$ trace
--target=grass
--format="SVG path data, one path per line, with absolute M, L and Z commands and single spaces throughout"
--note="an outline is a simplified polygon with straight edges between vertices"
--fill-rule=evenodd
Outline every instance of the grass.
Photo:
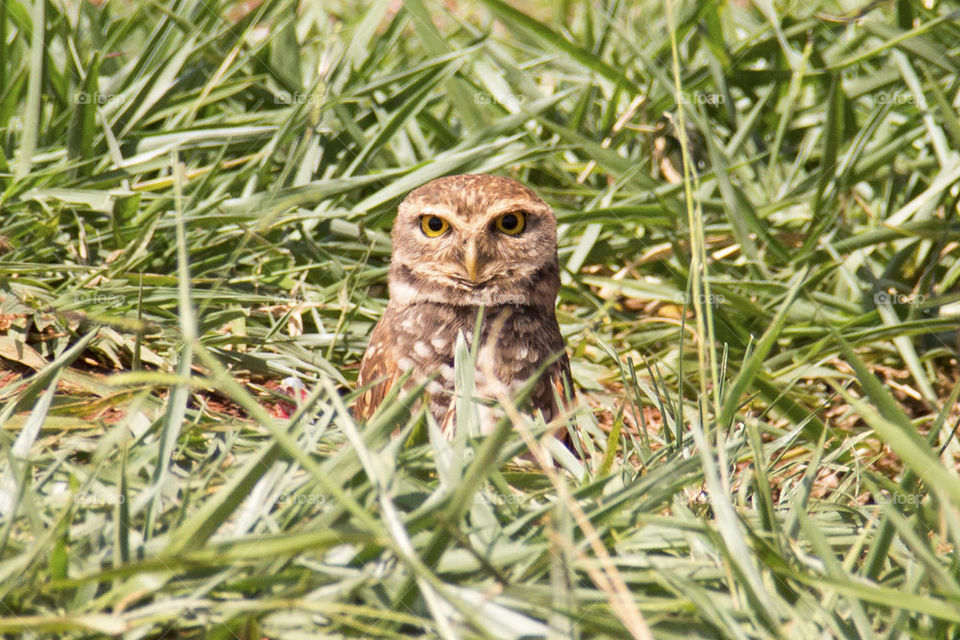
M 960 500 L 958 412 L 960 106 L 959 7 L 951 2 L 811 3 L 573 2 L 527 5 L 485 0 L 457 6 L 418 0 L 367 3 L 11 2 L 0 4 L 0 570 L 0 633 L 6 637 L 293 638 L 318 635 L 382 637 L 960 637 Z M 516 459 L 547 427 L 515 414 L 486 439 L 445 441 L 410 403 L 395 398 L 364 425 L 349 414 L 358 361 L 383 308 L 391 218 L 402 195 L 433 178 L 457 172 L 497 172 L 529 183 L 558 213 L 563 285 L 557 310 L 581 393 L 567 426 L 576 436 L 576 457 L 543 440 L 555 464 Z

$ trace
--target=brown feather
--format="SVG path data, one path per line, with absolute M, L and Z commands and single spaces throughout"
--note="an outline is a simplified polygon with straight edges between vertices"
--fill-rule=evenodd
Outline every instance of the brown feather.
M 361 363 L 357 384 L 359 388 L 370 385 L 357 399 L 353 411 L 358 419 L 365 420 L 369 419 L 382 402 L 401 374 L 395 362 L 391 356 L 389 327 L 381 320 L 375 328 L 368 346 Z

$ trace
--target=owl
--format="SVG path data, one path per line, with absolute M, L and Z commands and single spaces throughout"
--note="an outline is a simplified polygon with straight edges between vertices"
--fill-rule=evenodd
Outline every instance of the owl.
M 492 399 L 505 391 L 511 396 L 547 364 L 524 408 L 549 420 L 559 414 L 558 400 L 571 399 L 573 391 L 569 362 L 554 310 L 560 283 L 556 220 L 549 206 L 527 187 L 514 179 L 493 175 L 456 175 L 437 179 L 412 191 L 400 204 L 392 235 L 393 246 L 388 278 L 390 303 L 375 327 L 360 366 L 358 387 L 371 386 L 356 400 L 355 413 L 361 420 L 371 416 L 395 382 L 409 372 L 404 391 L 425 384 L 428 408 L 449 438 L 455 428 L 454 353 L 459 335 L 470 345 L 478 338 L 475 379 L 482 434 L 491 432 L 498 416 L 481 399 Z M 478 314 L 482 314 L 480 328 L 476 331 Z

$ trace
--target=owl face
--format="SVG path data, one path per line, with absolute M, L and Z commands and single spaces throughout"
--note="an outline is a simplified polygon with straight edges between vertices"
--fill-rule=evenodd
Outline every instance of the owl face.
M 392 234 L 393 246 L 389 280 L 391 302 L 401 304 L 424 301 L 463 306 L 528 305 L 553 309 L 559 287 L 559 273 L 556 249 L 556 221 L 550 208 L 527 187 L 510 178 L 488 175 L 457 175 L 437 179 L 411 192 L 401 203 Z

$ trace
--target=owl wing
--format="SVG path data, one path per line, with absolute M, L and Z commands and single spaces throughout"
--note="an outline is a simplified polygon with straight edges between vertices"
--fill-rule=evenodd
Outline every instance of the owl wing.
M 543 373 L 530 399 L 531 409 L 542 412 L 546 420 L 552 420 L 562 413 L 564 409 L 570 405 L 574 395 L 574 389 L 569 360 L 561 333 L 556 318 L 551 316 L 531 319 L 529 325 L 536 328 L 528 345 L 527 360 L 535 362 L 553 359 Z
M 365 420 L 371 416 L 383 401 L 389 391 L 401 376 L 402 372 L 393 356 L 392 345 L 396 342 L 391 325 L 385 315 L 375 327 L 361 363 L 357 381 L 358 389 L 371 384 L 355 401 L 354 414 L 358 419 Z
M 551 420 L 561 413 L 564 407 L 570 406 L 575 394 L 568 355 L 564 350 L 561 356 L 552 364 L 548 368 L 544 375 L 538 392 L 533 400 L 534 407 L 542 410 L 546 419 Z M 561 400 L 561 406 L 557 406 L 556 398 Z

